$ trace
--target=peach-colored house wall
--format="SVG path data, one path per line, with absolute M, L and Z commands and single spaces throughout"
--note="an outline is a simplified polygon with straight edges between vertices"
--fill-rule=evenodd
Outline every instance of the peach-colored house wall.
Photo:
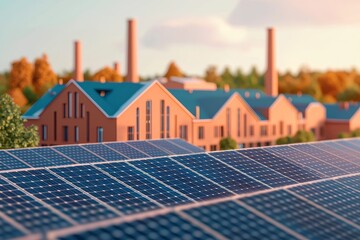
M 305 112 L 305 117 L 304 115 L 303 121 L 305 125 L 305 130 L 308 131 L 313 131 L 316 139 L 320 140 L 325 138 L 325 128 L 326 112 L 326 108 L 322 105 L 319 103 L 311 103 L 307 108 Z

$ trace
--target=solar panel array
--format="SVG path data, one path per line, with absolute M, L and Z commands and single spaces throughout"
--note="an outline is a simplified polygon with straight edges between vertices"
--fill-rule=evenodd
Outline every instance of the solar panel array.
M 47 167 L 54 166 L 69 165 L 81 163 L 103 162 L 119 160 L 147 158 L 158 156 L 167 156 L 177 154 L 184 154 L 204 152 L 204 150 L 194 146 L 180 139 L 164 139 L 160 140 L 154 140 L 126 142 L 114 142 L 90 144 L 86 144 L 59 146 L 8 150 L 0 150 L 0 171 L 17 169 Z
M 0 235 L 5 239 L 24 236 L 33 236 L 38 239 L 177 239 L 302 239 L 306 238 L 327 239 L 356 239 L 360 234 L 360 161 L 358 157 L 360 150 L 360 141 L 356 139 L 260 148 L 205 153 L 180 139 L 138 142 L 94 144 L 0 151 L 0 163 L 6 166 L 13 165 L 12 170 L 0 171 Z M 17 169 L 20 164 L 28 169 Z

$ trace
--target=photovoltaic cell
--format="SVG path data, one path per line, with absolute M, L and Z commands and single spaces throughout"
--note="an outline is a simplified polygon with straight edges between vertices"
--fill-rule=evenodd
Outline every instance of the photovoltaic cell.
M 103 220 L 118 216 L 99 203 L 52 174 L 45 170 L 31 170 L 29 171 L 25 171 L 2 173 L 8 179 L 43 201 L 67 215 L 79 223 L 85 223 Z
M 5 181 L 0 179 L 0 211 L 13 219 L 32 232 L 42 232 L 51 230 L 70 226 L 70 223 L 64 219 L 53 212 L 45 206 L 40 203 L 35 199 L 27 195 Z
M 170 141 L 164 140 L 151 140 L 153 141 L 148 141 L 152 144 L 153 144 L 158 147 L 162 149 L 170 152 L 176 155 L 181 154 L 188 154 L 192 152 L 174 144 Z
M 0 234 L 1 238 L 6 239 L 10 239 L 24 236 L 25 234 L 23 233 L 12 225 L 4 220 L 5 219 L 0 218 Z
M 57 166 L 61 165 L 65 165 L 74 164 L 74 162 L 62 155 L 57 152 L 51 148 L 46 147 L 43 147 L 39 148 L 35 148 L 30 150 L 32 151 L 52 162 Z
M 29 168 L 29 166 L 17 159 L 10 155 L 6 152 L 4 151 L 0 151 L 0 158 L 1 163 L 7 167 L 7 169 L 14 169 Z
M 360 172 L 360 166 L 356 165 L 341 158 L 335 155 L 326 152 L 319 149 L 308 144 L 300 144 L 298 145 L 292 145 L 291 147 L 299 150 L 318 158 L 326 161 L 326 162 L 338 167 L 339 168 L 349 173 L 355 173 Z
M 141 141 L 131 141 L 133 142 L 128 142 L 126 143 L 133 147 L 134 147 L 147 154 L 153 157 L 162 156 L 166 156 L 170 154 L 166 151 L 164 151 L 147 142 Z
M 278 172 L 298 182 L 305 182 L 320 179 L 313 174 L 294 164 L 282 158 L 268 152 L 262 149 L 248 149 L 250 150 L 245 150 L 237 151 L 240 153 L 251 158 L 252 159 L 268 167 L 273 169 Z
M 240 200 L 247 204 L 296 232 L 310 239 L 357 239 L 360 235 L 360 229 L 356 228 L 325 212 L 294 196 L 288 193 L 283 190 L 279 190 L 242 199 Z
M 74 167 L 70 167 L 53 169 L 51 170 L 88 193 L 125 214 L 128 214 L 152 210 L 159 208 L 155 203 L 135 192 L 129 188 L 108 176 L 91 166 L 76 166 Z
M 109 161 L 116 160 L 123 160 L 128 158 L 123 155 L 122 155 L 108 147 L 102 144 L 90 144 L 86 145 L 82 145 L 82 147 L 83 147 L 98 155 L 105 159 Z
M 268 187 L 257 181 L 224 164 L 210 156 L 206 154 L 197 154 L 193 155 L 188 155 L 173 157 L 171 158 L 178 162 L 185 165 L 193 170 L 223 186 L 232 191 L 239 194 L 242 193 L 252 192 L 267 189 Z
M 171 213 L 166 215 L 162 215 L 137 221 L 129 222 L 89 231 L 71 235 L 66 237 L 60 238 L 62 240 L 92 240 L 96 239 L 99 240 L 122 239 L 134 239 L 139 240 L 152 239 L 156 240 L 157 239 L 174 239 L 178 240 L 182 239 L 203 240 L 211 240 L 216 238 L 190 222 L 182 218 L 178 215 L 174 213 Z
M 8 150 L 8 152 L 22 160 L 24 162 L 25 162 L 33 167 L 41 167 L 52 166 L 56 165 L 53 162 L 49 161 L 41 156 L 30 150 L 26 149 L 18 149 L 16 150 Z
M 120 163 L 97 164 L 96 166 L 110 174 L 133 188 L 149 197 L 162 204 L 166 206 L 173 206 L 187 203 L 191 202 L 191 200 L 156 180 L 146 175 L 132 166 L 124 162 L 118 162 Z
M 110 147 L 115 150 L 119 152 L 130 159 L 146 158 L 150 156 L 148 155 L 147 155 L 132 147 L 125 143 L 120 143 L 105 143 L 105 145 Z
M 358 175 L 356 176 L 345 177 L 343 178 L 337 179 L 335 180 L 347 186 L 357 190 L 360 191 L 360 175 Z
M 290 189 L 290 191 L 294 192 L 327 209 L 357 224 L 360 224 L 360 195 L 358 191 L 354 190 L 334 181 L 330 180 L 328 181 L 321 182 L 295 187 Z
M 229 239 L 266 239 L 281 240 L 296 239 L 291 235 L 274 225 L 256 215 L 233 201 L 228 201 L 226 202 L 194 208 L 185 211 L 185 213 L 206 225 Z
M 181 139 L 169 139 L 166 141 L 170 141 L 170 142 L 175 144 L 188 150 L 192 152 L 193 153 L 200 153 L 205 151 L 201 148 L 195 146 Z
M 360 146 L 355 143 L 352 142 L 348 140 L 346 141 L 338 141 L 337 143 L 348 148 L 358 152 L 360 152 Z
M 186 168 L 180 165 L 174 161 L 167 158 L 157 158 L 159 159 L 141 160 L 128 162 L 131 164 L 150 174 L 154 177 L 171 187 L 186 195 L 195 200 L 204 200 L 227 196 L 233 195 L 232 194 L 219 186 L 202 177 Z
M 356 160 L 358 161 L 355 163 L 358 163 L 359 158 L 360 160 L 359 152 L 353 149 L 347 147 L 343 145 L 339 144 L 338 140 L 337 142 L 324 142 L 322 143 L 332 148 L 334 148 L 343 152 L 345 152 L 353 157 L 353 158 L 347 160 L 357 159 Z
M 313 143 L 312 146 L 316 147 L 322 150 L 330 153 L 347 160 L 349 162 L 351 162 L 358 165 L 360 164 L 360 155 L 358 154 L 352 154 L 352 152 L 350 151 L 345 151 L 341 150 L 336 147 L 329 145 L 331 143 L 324 143 L 318 142 L 320 143 Z
M 328 177 L 340 176 L 348 173 L 343 170 L 342 170 L 337 167 L 327 163 L 326 162 L 316 158 L 301 151 L 295 149 L 288 146 L 276 146 L 278 147 L 274 147 L 266 148 L 265 150 L 281 156 L 285 158 L 289 161 L 293 162 L 297 164 L 306 166 L 315 170 L 318 172 L 323 174 Z M 320 175 L 319 175 L 319 177 L 324 177 Z
M 225 152 L 220 152 L 208 153 L 211 155 L 233 167 L 262 182 L 272 187 L 277 187 L 286 185 L 295 184 L 295 181 L 277 172 L 272 169 L 265 166 L 243 155 L 242 155 L 235 151 L 223 151 Z
M 79 146 L 74 145 L 72 146 L 66 146 L 52 147 L 56 150 L 60 152 L 74 160 L 79 163 L 84 163 L 99 162 L 103 162 L 103 160 L 95 155 L 84 149 Z

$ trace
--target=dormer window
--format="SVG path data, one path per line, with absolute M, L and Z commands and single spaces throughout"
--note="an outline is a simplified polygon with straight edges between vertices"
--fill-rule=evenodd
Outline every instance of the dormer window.
M 107 95 L 111 92 L 111 90 L 105 89 L 97 89 L 96 91 L 101 97 L 105 97 Z

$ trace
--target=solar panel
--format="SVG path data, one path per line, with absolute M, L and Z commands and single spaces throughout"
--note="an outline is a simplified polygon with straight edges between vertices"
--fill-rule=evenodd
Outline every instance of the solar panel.
M 30 150 L 26 149 L 18 149 L 14 150 L 8 150 L 8 152 L 20 159 L 28 164 L 33 167 L 39 167 L 52 166 L 56 165 L 53 162 L 49 161 L 43 157 Z
M 315 180 L 320 178 L 313 174 L 294 164 L 282 158 L 268 152 L 263 149 L 250 149 L 246 150 L 237 151 L 240 153 L 251 158 L 252 159 L 266 166 L 275 170 L 288 177 L 298 182 L 303 182 Z
M 1 238 L 6 239 L 11 239 L 24 236 L 25 234 L 18 229 L 16 228 L 12 225 L 4 220 L 5 219 L 0 218 L 0 234 Z
M 209 227 L 213 229 L 228 239 L 267 239 L 280 240 L 297 239 L 281 229 L 258 216 L 233 201 L 221 202 L 223 203 L 214 204 L 186 210 L 184 212 Z
M 169 141 L 174 144 L 175 144 L 192 152 L 193 153 L 199 153 L 204 152 L 204 149 L 197 147 L 181 139 L 167 139 L 167 141 Z
M 49 205 L 63 213 L 79 223 L 84 223 L 97 221 L 110 218 L 117 216 L 115 213 L 109 210 L 104 206 L 77 189 L 45 170 L 32 170 L 28 171 L 1 173 L 4 176 L 14 183 L 23 188 L 28 192 L 45 202 Z
M 96 239 L 100 240 L 121 239 L 135 239 L 139 240 L 150 239 L 174 239 L 181 240 L 179 239 L 209 240 L 216 239 L 216 238 L 193 224 L 187 220 L 172 212 L 171 214 L 163 215 L 136 221 L 124 223 L 81 233 L 70 236 L 59 238 L 62 240 L 92 240 Z
M 190 155 L 171 157 L 178 162 L 185 165 L 191 169 L 225 187 L 225 188 L 238 194 L 257 191 L 267 189 L 268 187 L 259 182 L 252 178 L 224 164 L 210 156 L 206 154 L 198 154 L 194 155 Z
M 353 226 L 315 207 L 283 190 L 279 190 L 242 199 L 241 201 L 261 212 L 287 227 L 309 239 L 357 239 L 360 235 L 360 229 Z
M 23 162 L 22 161 L 17 159 L 6 152 L 4 151 L 0 151 L 0 159 L 1 163 L 7 167 L 6 169 L 14 169 L 29 168 L 29 165 L 27 165 Z
M 130 159 L 146 158 L 150 156 L 148 155 L 147 155 L 132 147 L 125 143 L 121 142 L 117 143 L 105 143 L 106 146 L 110 147 Z
M 231 166 L 264 183 L 269 186 L 276 187 L 293 184 L 297 183 L 293 180 L 272 169 L 265 166 L 243 155 L 242 155 L 235 151 L 223 151 L 225 152 L 220 152 L 208 153 L 211 155 Z
M 71 225 L 70 223 L 55 213 L 47 207 L 43 205 L 35 199 L 27 195 L 5 181 L 0 179 L 0 211 L 13 219 L 22 225 L 26 228 L 33 232 L 38 232 L 49 231 L 49 230 L 67 227 Z
M 105 145 L 101 144 L 86 144 L 88 145 L 83 145 L 81 146 L 100 156 L 104 159 L 109 161 L 116 160 L 123 160 L 128 158 L 125 156 L 113 150 Z
M 149 197 L 162 204 L 166 206 L 173 206 L 188 203 L 192 201 L 185 196 L 151 177 L 138 170 L 132 166 L 124 162 L 118 162 L 120 163 L 97 164 L 96 166 L 110 174 L 128 185 L 133 188 Z
M 211 199 L 219 197 L 230 196 L 232 194 L 221 187 L 215 184 L 173 161 L 168 158 L 160 158 L 156 159 L 131 161 L 129 163 L 150 174 L 154 177 L 171 187 L 186 195 L 191 198 L 195 200 L 202 200 Z
M 332 154 L 321 150 L 308 144 L 300 144 L 298 145 L 292 145 L 293 148 L 297 149 L 320 159 L 322 159 L 331 164 L 349 173 L 355 173 L 360 172 L 360 166 L 359 166 L 347 161 L 344 159 Z
M 335 180 L 347 186 L 357 190 L 360 191 L 360 175 L 358 175 L 356 176 L 345 177 L 343 178 L 337 179 Z
M 347 187 L 332 180 L 328 181 L 321 182 L 295 187 L 290 189 L 290 191 L 294 192 L 327 209 L 357 224 L 360 224 L 360 195 L 358 191 Z
M 0 171 L 5 170 L 10 168 L 8 167 L 4 164 L 0 162 Z
M 172 153 L 177 155 L 180 154 L 187 154 L 192 152 L 186 149 L 176 145 L 170 141 L 164 140 L 153 140 L 148 142 L 164 150 Z
M 339 143 L 338 141 L 335 142 L 323 142 L 323 143 L 331 148 L 328 149 L 333 148 L 339 150 L 343 152 L 345 152 L 350 155 L 352 157 L 347 160 L 352 160 L 354 158 L 358 160 L 360 159 L 359 154 L 360 153 L 355 150 L 340 144 Z
M 98 162 L 102 162 L 103 160 L 97 156 L 84 149 L 79 146 L 75 145 L 70 145 L 72 146 L 66 146 L 52 147 L 56 150 L 69 157 L 79 163 L 85 163 Z
M 129 144 L 129 145 L 153 157 L 161 156 L 165 156 L 169 155 L 169 152 L 165 151 L 162 150 L 147 142 L 141 141 L 134 141 L 126 143 Z
M 348 148 L 358 152 L 360 152 L 360 146 L 355 143 L 352 142 L 348 140 L 349 141 L 338 141 L 337 143 Z
M 335 146 L 330 145 L 328 144 L 332 144 L 330 142 L 326 142 L 324 143 L 313 143 L 312 146 L 320 149 L 330 153 L 347 160 L 349 162 L 351 162 L 358 165 L 360 164 L 360 158 L 359 154 L 354 154 L 350 151 L 345 151 L 341 150 Z
M 54 163 L 54 165 L 65 165 L 74 164 L 74 161 L 73 161 L 66 157 L 60 154 L 51 148 L 47 147 L 43 147 L 39 148 L 33 148 L 29 150 L 33 151 L 39 155 Z
M 265 150 L 281 156 L 285 158 L 290 161 L 300 165 L 300 166 L 303 165 L 313 169 L 317 171 L 319 174 L 319 177 L 324 177 L 323 175 L 330 177 L 343 175 L 347 173 L 339 168 L 326 162 L 316 158 L 303 152 L 290 147 L 291 146 L 276 146 L 278 147 L 274 147 L 266 148 Z
M 157 204 L 139 194 L 118 181 L 115 180 L 91 166 L 78 166 L 74 167 L 58 168 L 51 170 L 75 185 L 103 202 L 125 214 L 129 214 L 139 212 L 151 210 L 159 208 Z

